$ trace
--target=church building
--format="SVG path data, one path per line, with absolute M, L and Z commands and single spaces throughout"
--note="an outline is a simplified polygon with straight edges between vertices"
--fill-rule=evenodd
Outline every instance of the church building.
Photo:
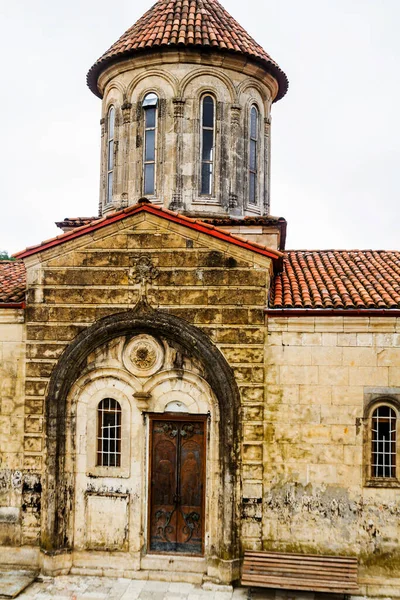
M 243 556 L 246 550 L 357 557 L 360 595 L 400 597 L 400 251 L 285 251 L 287 221 L 270 214 L 271 110 L 288 92 L 288 78 L 278 65 L 215 0 L 160 0 L 89 69 L 87 86 L 101 101 L 101 174 L 98 216 L 60 221 L 61 235 L 17 253 L 14 261 L 0 261 L 0 567 L 34 568 L 46 574 L 90 574 L 183 582 L 229 584 L 240 581 Z

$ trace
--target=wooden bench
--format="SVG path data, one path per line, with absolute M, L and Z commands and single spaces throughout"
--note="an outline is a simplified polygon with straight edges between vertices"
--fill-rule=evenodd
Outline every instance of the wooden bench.
M 357 582 L 358 576 L 358 566 L 356 558 L 333 556 L 325 556 L 271 552 L 253 552 L 249 551 L 245 553 L 243 565 L 241 584 L 245 586 L 320 592 L 328 592 L 340 594 L 351 594 L 359 591 Z

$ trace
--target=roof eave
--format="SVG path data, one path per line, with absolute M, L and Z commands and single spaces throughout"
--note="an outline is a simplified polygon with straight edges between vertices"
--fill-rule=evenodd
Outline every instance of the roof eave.
M 15 258 L 24 259 L 28 257 L 42 252 L 102 228 L 108 225 L 143 211 L 148 213 L 168 220 L 189 228 L 211 236 L 258 254 L 272 259 L 275 272 L 279 272 L 283 264 L 283 253 L 273 249 L 267 248 L 226 232 L 199 220 L 194 220 L 174 212 L 159 208 L 152 205 L 146 200 L 135 205 L 109 215 L 100 219 L 96 222 L 80 227 L 62 235 L 47 241 L 39 245 L 28 248 L 13 255 Z
M 219 53 L 226 54 L 243 56 L 264 68 L 268 74 L 272 75 L 276 80 L 278 84 L 278 93 L 273 102 L 275 103 L 286 95 L 289 87 L 289 82 L 285 73 L 274 62 L 265 60 L 250 54 L 228 49 L 223 49 L 216 46 L 205 47 L 201 45 L 177 44 L 171 45 L 160 45 L 149 48 L 136 49 L 129 51 L 122 52 L 114 56 L 103 59 L 99 59 L 89 70 L 86 78 L 87 84 L 92 93 L 102 100 L 103 96 L 98 87 L 98 80 L 102 72 L 109 67 L 120 62 L 139 55 L 152 54 L 162 51 L 186 48 L 198 51 L 204 53 L 210 53 L 214 51 Z

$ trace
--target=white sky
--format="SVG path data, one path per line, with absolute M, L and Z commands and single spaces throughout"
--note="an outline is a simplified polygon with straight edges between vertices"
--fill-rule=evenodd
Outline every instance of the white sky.
M 288 219 L 288 248 L 399 248 L 400 96 L 399 74 L 400 44 L 400 0 L 223 0 L 224 6 L 286 71 L 290 81 L 290 92 L 273 109 L 272 186 L 272 214 Z M 0 45 L 2 72 L 0 100 L 3 140 L 0 146 L 2 182 L 0 230 L 0 248 L 14 252 L 60 233 L 53 222 L 68 217 L 96 215 L 99 181 L 100 101 L 85 87 L 86 72 L 96 59 L 152 5 L 151 0 L 71 0 L 60 2 L 52 0 L 0 0 Z

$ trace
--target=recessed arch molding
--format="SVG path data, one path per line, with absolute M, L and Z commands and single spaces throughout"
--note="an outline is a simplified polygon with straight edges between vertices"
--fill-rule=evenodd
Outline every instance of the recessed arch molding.
M 42 539 L 42 550 L 52 553 L 70 549 L 73 545 L 71 522 L 74 502 L 74 478 L 73 469 L 67 467 L 66 451 L 68 435 L 74 437 L 73 426 L 67 411 L 67 401 L 70 390 L 82 373 L 87 358 L 94 350 L 117 337 L 145 333 L 164 338 L 202 362 L 205 377 L 218 400 L 220 413 L 219 434 L 221 481 L 219 508 L 224 535 L 217 547 L 213 548 L 214 556 L 224 559 L 237 559 L 239 551 L 239 546 L 237 526 L 239 513 L 239 480 L 238 475 L 240 426 L 240 396 L 232 369 L 220 351 L 205 333 L 183 319 L 164 311 L 155 310 L 142 299 L 135 308 L 103 318 L 79 334 L 63 353 L 52 374 L 46 399 L 47 426 L 46 433 L 47 454 L 45 494 L 46 512 L 46 525 Z

